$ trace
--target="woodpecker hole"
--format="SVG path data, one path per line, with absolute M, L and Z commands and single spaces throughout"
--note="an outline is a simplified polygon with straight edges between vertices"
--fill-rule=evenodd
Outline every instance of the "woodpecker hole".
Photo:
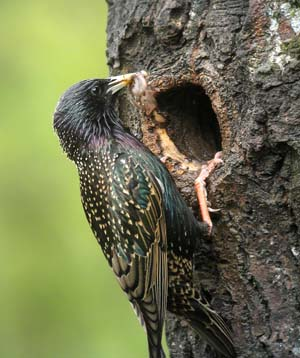
M 203 87 L 190 84 L 173 88 L 160 94 L 157 99 L 159 110 L 167 120 L 166 126 L 168 134 L 177 147 L 179 151 L 189 158 L 197 160 L 201 162 L 209 160 L 213 158 L 216 152 L 222 150 L 222 141 L 219 124 L 215 113 L 212 107 L 211 100 L 205 93 Z

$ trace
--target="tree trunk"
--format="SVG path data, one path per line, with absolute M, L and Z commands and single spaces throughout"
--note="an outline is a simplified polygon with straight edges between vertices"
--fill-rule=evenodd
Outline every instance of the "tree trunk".
M 213 217 L 214 229 L 211 238 L 195 254 L 195 285 L 201 285 L 214 308 L 219 312 L 232 328 L 239 357 L 300 357 L 300 177 L 300 0 L 287 1 L 245 0 L 109 0 L 108 45 L 108 61 L 113 73 L 126 73 L 144 69 L 150 73 L 150 84 L 157 98 L 158 109 L 147 116 L 130 103 L 125 92 L 120 101 L 120 115 L 131 131 L 157 155 L 163 157 L 183 196 L 197 215 L 197 204 L 193 181 L 197 176 L 200 163 L 209 159 L 219 150 L 223 151 L 224 164 L 209 179 L 208 195 L 213 207 L 220 208 L 221 212 Z M 169 315 L 167 321 L 167 341 L 173 358 L 215 357 L 215 353 L 181 321 Z M 177 158 L 173 147 L 167 145 L 163 133 L 167 133 L 178 149 L 188 160 L 183 162 Z

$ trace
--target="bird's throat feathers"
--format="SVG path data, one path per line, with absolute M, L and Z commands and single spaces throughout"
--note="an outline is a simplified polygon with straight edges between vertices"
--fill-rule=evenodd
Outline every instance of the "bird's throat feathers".
M 62 146 L 69 159 L 76 162 L 78 158 L 88 153 L 94 152 L 95 153 L 101 152 L 101 150 L 114 141 L 125 147 L 138 147 L 142 144 L 128 132 L 123 127 L 120 120 L 114 111 L 101 113 L 101 117 L 86 120 L 85 118 L 78 119 L 78 122 L 67 120 L 66 121 L 62 113 L 56 112 L 54 116 L 54 126 L 60 140 Z
M 115 136 L 124 131 L 119 118 L 113 110 L 95 114 L 94 118 L 83 116 L 78 116 L 72 119 L 68 118 L 70 113 L 64 113 L 56 111 L 54 115 L 54 127 L 59 137 L 62 146 L 69 158 L 73 160 L 75 155 L 83 151 L 96 151 L 107 142 Z

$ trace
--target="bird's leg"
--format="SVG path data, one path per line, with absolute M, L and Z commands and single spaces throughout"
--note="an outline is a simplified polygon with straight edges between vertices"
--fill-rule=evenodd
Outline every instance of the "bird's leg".
M 202 168 L 200 174 L 195 181 L 195 188 L 197 195 L 198 200 L 200 209 L 200 213 L 203 221 L 208 225 L 209 229 L 209 233 L 211 233 L 212 227 L 212 222 L 210 216 L 209 211 L 215 211 L 208 207 L 207 197 L 206 184 L 206 180 L 219 164 L 223 163 L 222 158 L 222 152 L 217 152 L 212 160 L 211 160 L 206 164 L 202 165 Z

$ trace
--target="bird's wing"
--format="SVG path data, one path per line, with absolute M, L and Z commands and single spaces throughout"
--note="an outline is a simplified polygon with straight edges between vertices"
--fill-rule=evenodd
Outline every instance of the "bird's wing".
M 162 200 L 162 190 L 158 179 L 150 173 L 138 158 L 122 153 L 115 162 L 111 186 L 111 216 L 114 235 L 112 265 L 114 271 L 118 278 L 123 289 L 128 295 L 134 305 L 142 303 L 137 310 L 142 312 L 141 320 L 146 321 L 148 315 L 144 311 L 156 310 L 155 315 L 161 330 L 166 310 L 167 292 L 167 241 L 165 215 Z

